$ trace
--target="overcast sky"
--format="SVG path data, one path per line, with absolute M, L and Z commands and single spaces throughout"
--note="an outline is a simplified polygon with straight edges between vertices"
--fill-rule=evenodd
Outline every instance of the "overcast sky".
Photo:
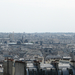
M 75 0 L 0 0 L 0 32 L 24 32 L 28 33 L 41 32 L 75 32 Z

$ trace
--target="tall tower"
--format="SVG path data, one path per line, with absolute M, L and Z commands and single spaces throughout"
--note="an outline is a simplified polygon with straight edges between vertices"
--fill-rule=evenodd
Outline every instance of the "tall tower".
M 9 34 L 10 41 L 14 41 L 14 33 L 15 32 Z
M 14 40 L 14 30 L 13 32 L 13 42 Z
M 22 35 L 22 41 L 24 44 L 24 37 Z

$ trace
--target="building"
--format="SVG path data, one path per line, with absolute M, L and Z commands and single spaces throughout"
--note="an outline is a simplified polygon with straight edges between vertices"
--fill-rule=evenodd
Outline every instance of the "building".
M 32 61 L 30 62 L 22 61 L 18 61 L 12 62 L 14 61 L 10 59 L 6 59 L 8 60 L 5 60 L 4 64 L 3 62 L 4 66 L 3 64 L 4 70 L 3 74 L 6 75 L 75 75 L 75 70 L 72 65 L 71 65 L 69 61 L 59 60 L 61 61 L 54 61 L 56 60 L 52 61 L 51 62 L 50 64 L 42 63 L 38 62 L 40 61 L 33 60 L 33 63 Z

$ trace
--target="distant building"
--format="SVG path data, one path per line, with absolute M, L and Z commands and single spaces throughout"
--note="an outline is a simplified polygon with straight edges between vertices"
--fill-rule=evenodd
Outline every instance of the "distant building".
M 40 45 L 44 44 L 43 43 L 43 41 L 40 41 Z
M 74 49 L 71 53 L 72 60 L 75 61 L 75 51 Z
M 75 69 L 75 50 L 73 50 L 70 55 L 71 55 L 72 61 L 71 60 L 71 65 L 74 66 Z

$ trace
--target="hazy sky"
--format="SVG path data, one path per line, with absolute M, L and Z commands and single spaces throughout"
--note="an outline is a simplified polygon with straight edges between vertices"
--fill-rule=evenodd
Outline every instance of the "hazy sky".
M 29 33 L 38 32 L 75 32 L 75 0 L 0 0 L 0 32 L 25 32 Z

